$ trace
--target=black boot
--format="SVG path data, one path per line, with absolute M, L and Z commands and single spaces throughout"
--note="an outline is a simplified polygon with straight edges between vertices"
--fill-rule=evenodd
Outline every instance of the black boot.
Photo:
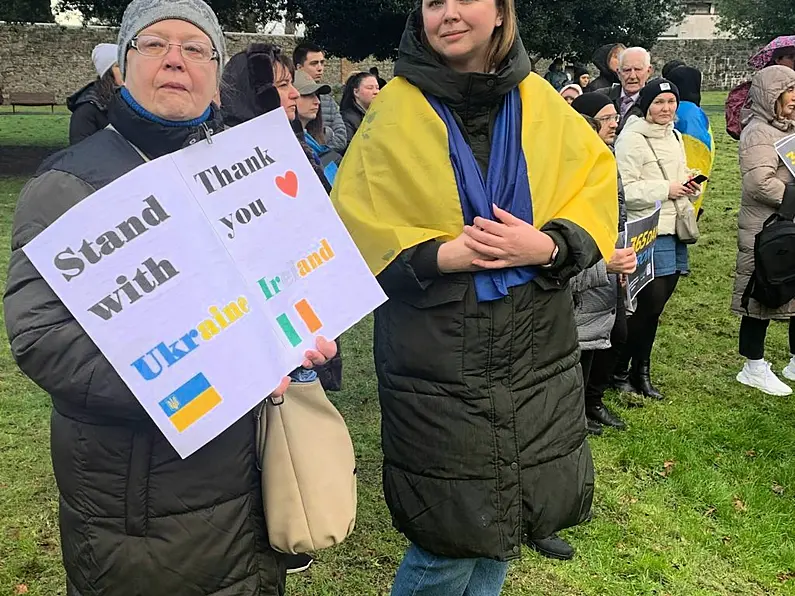
M 626 430 L 626 424 L 619 417 L 612 413 L 602 404 L 591 407 L 586 407 L 586 415 L 589 426 L 590 429 L 590 423 L 595 423 L 601 426 L 608 426 L 620 430 Z
M 650 359 L 643 359 L 635 363 L 633 362 L 632 370 L 630 374 L 630 381 L 635 387 L 639 393 L 646 397 L 658 400 L 664 400 L 664 396 L 652 385 L 650 377 Z
M 573 558 L 575 552 L 573 547 L 555 534 L 543 539 L 529 539 L 528 546 L 545 557 L 560 560 L 569 560 Z
M 621 393 L 633 393 L 637 391 L 630 381 L 630 363 L 631 355 L 628 353 L 621 353 L 617 359 L 611 385 L 613 388 Z M 625 347 L 624 351 L 627 351 Z
M 599 436 L 603 434 L 603 430 L 602 426 L 599 422 L 592 419 L 593 418 L 586 417 L 586 424 L 587 432 L 591 435 L 595 436 Z

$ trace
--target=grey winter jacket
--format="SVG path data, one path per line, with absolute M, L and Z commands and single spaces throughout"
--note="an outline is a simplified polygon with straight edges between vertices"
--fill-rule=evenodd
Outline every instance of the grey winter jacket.
M 348 140 L 346 127 L 341 115 L 339 106 L 331 94 L 320 95 L 322 115 L 323 120 L 326 145 L 339 153 L 343 154 L 347 148 Z
M 619 288 L 618 276 L 607 272 L 607 262 L 603 260 L 583 271 L 569 282 L 574 301 L 574 311 L 580 350 L 598 350 L 611 348 L 610 338 L 612 329 L 615 322 Z M 619 174 L 618 182 L 619 232 L 623 231 L 627 219 L 623 185 Z M 619 236 L 619 245 L 623 245 L 623 236 Z

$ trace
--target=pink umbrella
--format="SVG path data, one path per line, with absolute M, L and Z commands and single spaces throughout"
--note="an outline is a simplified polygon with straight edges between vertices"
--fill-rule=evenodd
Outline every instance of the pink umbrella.
M 795 35 L 778 36 L 748 60 L 748 65 L 756 70 L 760 70 L 768 66 L 772 59 L 774 51 L 781 48 L 792 48 L 795 52 Z

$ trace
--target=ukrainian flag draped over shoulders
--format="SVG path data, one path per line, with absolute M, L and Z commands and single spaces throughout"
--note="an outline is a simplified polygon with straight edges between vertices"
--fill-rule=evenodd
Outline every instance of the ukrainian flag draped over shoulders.
M 681 133 L 685 148 L 687 165 L 690 170 L 697 170 L 709 177 L 713 166 L 715 151 L 715 145 L 710 122 L 705 112 L 694 103 L 687 101 L 682 101 L 677 110 L 677 120 L 674 128 Z M 706 190 L 706 183 L 702 188 L 702 193 L 693 204 L 697 214 L 702 204 Z
M 331 197 L 335 207 L 373 273 L 377 275 L 404 250 L 430 240 L 450 241 L 463 231 L 464 221 L 455 177 L 450 160 L 447 128 L 420 90 L 400 76 L 389 83 L 372 104 L 349 148 L 338 172 Z M 569 220 L 588 232 L 605 258 L 610 258 L 617 240 L 617 170 L 612 153 L 580 115 L 573 111 L 549 84 L 535 74 L 531 74 L 519 84 L 522 107 L 522 142 L 531 190 L 534 226 L 538 228 L 555 219 Z

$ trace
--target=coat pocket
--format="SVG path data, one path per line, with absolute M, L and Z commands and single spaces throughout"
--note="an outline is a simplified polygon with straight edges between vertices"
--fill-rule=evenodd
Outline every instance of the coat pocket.
M 431 284 L 427 289 L 392 299 L 379 309 L 376 314 L 375 346 L 376 362 L 380 373 L 394 376 L 395 381 L 400 377 L 424 380 L 434 383 L 461 383 L 463 362 L 465 298 L 469 287 L 467 283 L 453 282 L 442 279 Z

